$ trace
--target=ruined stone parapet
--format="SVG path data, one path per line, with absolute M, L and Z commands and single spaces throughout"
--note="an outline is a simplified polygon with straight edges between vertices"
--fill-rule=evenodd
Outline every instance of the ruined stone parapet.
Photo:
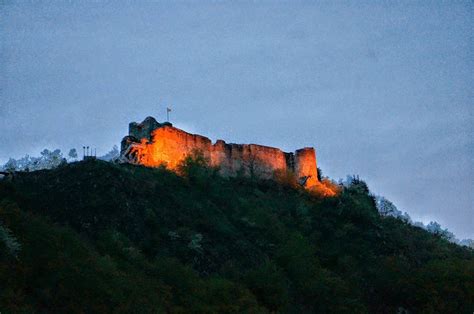
M 309 188 L 315 185 L 317 181 L 317 169 L 315 152 L 314 148 L 305 148 L 298 150 L 294 153 L 287 153 L 277 148 L 253 144 L 229 144 L 222 140 L 218 140 L 213 144 L 209 138 L 195 134 L 191 134 L 174 127 L 169 123 L 158 123 L 153 117 L 148 117 L 141 123 L 129 123 L 129 135 L 122 140 L 121 149 L 121 161 L 152 167 L 163 165 L 170 169 L 175 169 L 185 157 L 198 151 L 209 161 L 211 166 L 219 167 L 221 175 L 232 176 L 239 174 L 250 176 L 254 175 L 263 178 L 273 178 L 275 171 L 289 171 L 294 173 L 302 184 Z
M 151 136 L 153 130 L 154 130 L 162 126 L 162 124 L 158 123 L 154 118 L 149 116 L 144 121 L 140 123 L 132 122 L 129 125 L 129 136 L 133 137 L 137 139 L 148 138 L 148 140 L 151 140 L 150 136 Z

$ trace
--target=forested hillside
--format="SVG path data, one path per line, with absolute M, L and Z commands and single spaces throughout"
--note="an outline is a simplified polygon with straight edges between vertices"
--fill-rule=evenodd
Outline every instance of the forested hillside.
M 10 180 L 0 181 L 0 313 L 189 313 L 470 313 L 474 312 L 474 252 L 396 218 L 380 216 L 365 182 L 356 181 L 344 188 L 337 197 L 321 198 L 302 189 L 287 176 L 276 181 L 242 177 L 222 178 L 200 160 L 188 159 L 181 168 L 182 177 L 162 168 L 155 169 L 97 161 L 64 164 L 57 169 L 18 173 Z

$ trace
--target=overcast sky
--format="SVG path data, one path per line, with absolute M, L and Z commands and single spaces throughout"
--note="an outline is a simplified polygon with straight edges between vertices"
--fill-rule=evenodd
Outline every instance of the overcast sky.
M 162 122 L 166 115 L 165 106 L 172 106 L 171 122 L 187 131 L 238 143 L 256 143 L 279 147 L 289 152 L 305 146 L 315 146 L 323 173 L 337 180 L 349 174 L 357 174 L 368 183 L 374 193 L 384 195 L 414 219 L 426 223 L 434 219 L 461 238 L 474 237 L 474 152 L 473 5 L 471 1 L 435 1 L 364 4 L 360 1 L 317 4 L 310 2 L 227 2 L 91 3 L 76 1 L 72 4 L 1 1 L 0 9 L 0 162 L 27 154 L 36 155 L 44 148 L 79 148 L 84 145 L 97 147 L 98 154 L 104 154 L 126 134 L 129 121 L 140 121 L 150 114 Z

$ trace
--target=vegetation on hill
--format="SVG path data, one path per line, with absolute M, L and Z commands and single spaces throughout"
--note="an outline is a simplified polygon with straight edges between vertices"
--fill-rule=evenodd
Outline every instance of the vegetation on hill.
M 333 198 L 321 198 L 295 186 L 290 180 L 271 181 L 252 178 L 222 178 L 200 160 L 186 159 L 179 176 L 163 168 L 154 169 L 96 161 L 67 164 L 55 169 L 16 174 L 12 182 L 0 181 L 0 312 L 10 313 L 25 312 L 112 313 L 129 312 L 138 313 L 183 312 L 210 313 L 345 313 L 472 313 L 474 309 L 474 250 L 451 243 L 440 234 L 434 235 L 395 217 L 378 215 L 375 201 L 364 182 L 355 181 Z

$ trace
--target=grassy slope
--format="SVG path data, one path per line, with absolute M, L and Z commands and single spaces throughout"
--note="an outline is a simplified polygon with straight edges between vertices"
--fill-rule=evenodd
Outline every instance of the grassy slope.
M 55 312 L 59 310 L 70 312 L 186 312 L 193 308 L 195 312 L 362 312 L 393 313 L 400 307 L 417 312 L 446 312 L 471 313 L 474 307 L 474 253 L 470 250 L 459 247 L 399 220 L 379 217 L 365 184 L 353 185 L 336 198 L 320 200 L 299 189 L 269 181 L 261 181 L 243 178 L 225 179 L 218 176 L 211 170 L 194 164 L 188 165 L 188 176 L 183 178 L 165 170 L 96 162 L 71 164 L 55 170 L 21 174 L 11 183 L 0 183 L 0 221 L 3 227 L 0 237 L 17 240 L 23 247 L 17 252 L 0 240 L 0 308 L 7 312 Z

